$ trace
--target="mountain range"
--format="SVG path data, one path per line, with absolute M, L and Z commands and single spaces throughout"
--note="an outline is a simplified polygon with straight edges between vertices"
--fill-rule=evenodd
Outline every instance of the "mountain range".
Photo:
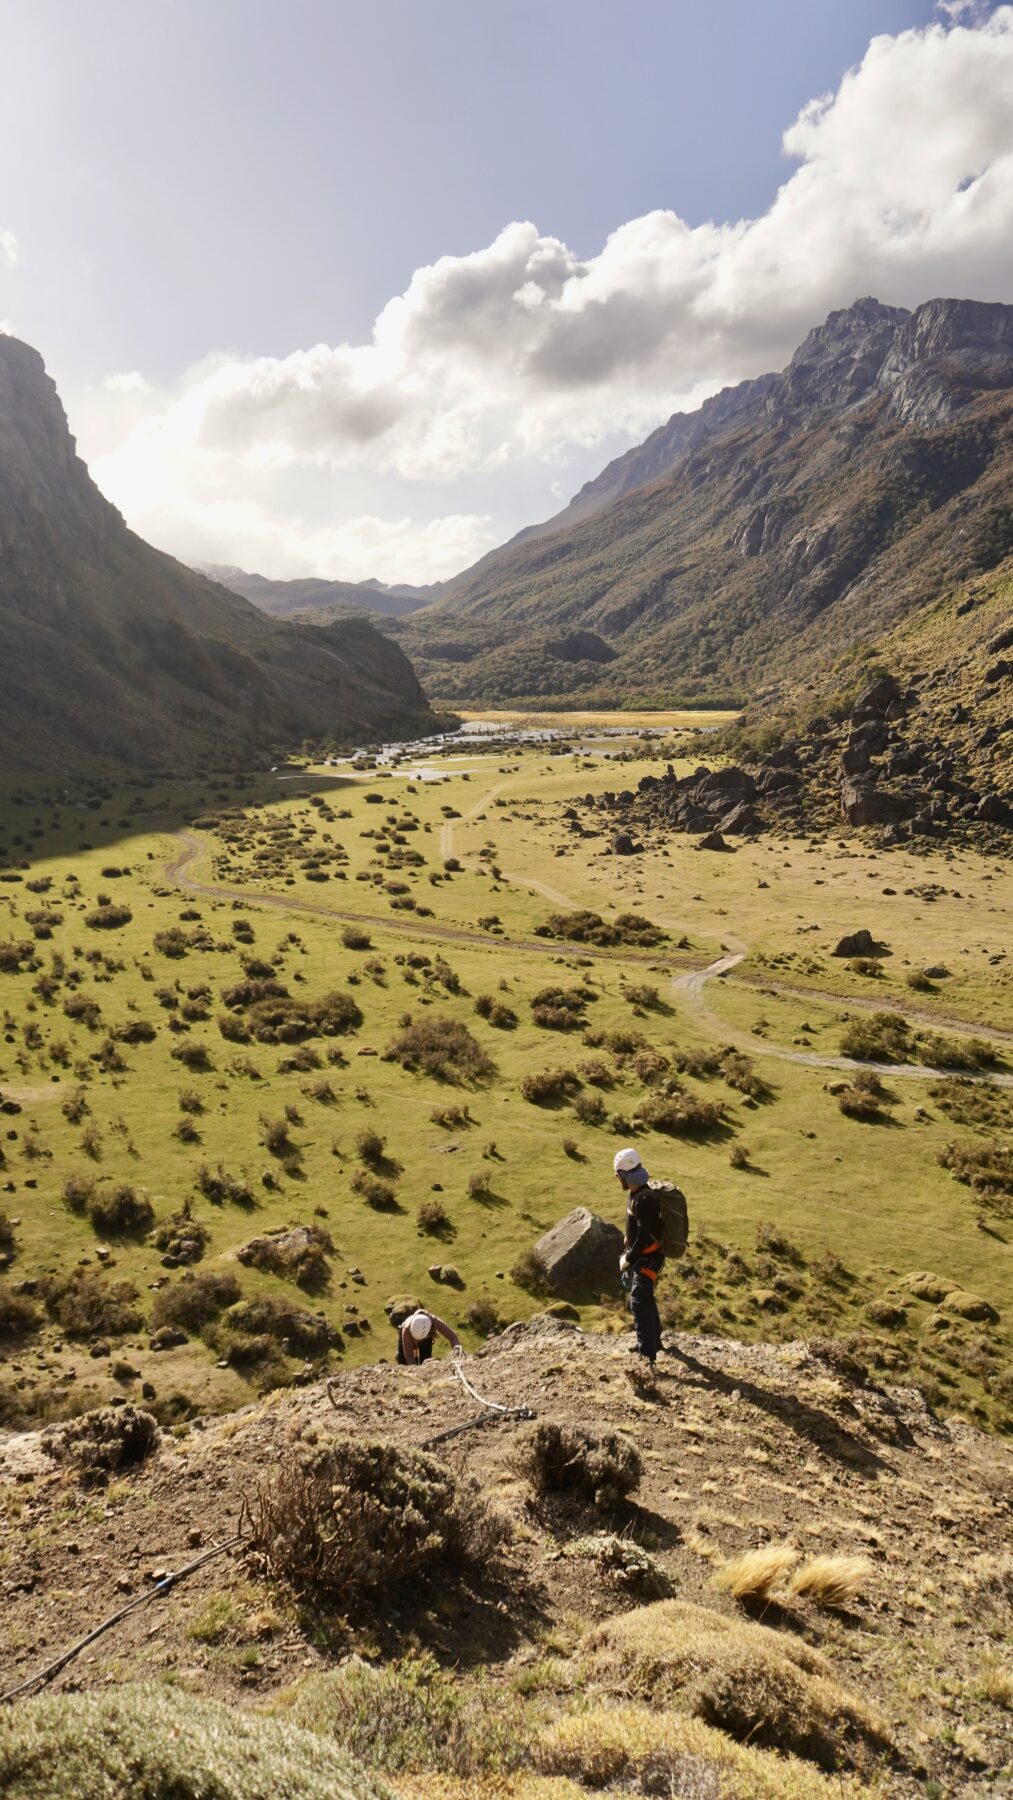
M 36 350 L 10 336 L 0 336 L 0 761 L 5 777 L 121 768 L 182 771 L 313 743 L 338 743 L 431 729 L 434 716 L 402 650 L 362 619 L 326 624 L 294 624 L 270 619 L 250 603 L 138 539 L 96 488 L 77 453 L 55 388 Z
M 197 567 L 199 572 L 249 600 L 261 610 L 276 618 L 308 615 L 333 617 L 373 615 L 398 617 L 409 614 L 428 604 L 441 589 L 437 587 L 414 588 L 406 585 L 387 585 L 376 579 L 366 579 L 357 583 L 311 577 L 277 580 L 230 565 L 208 564 Z
M 579 692 L 582 703 L 737 704 L 825 671 L 962 582 L 997 568 L 1013 550 L 1013 306 L 933 299 L 911 311 L 866 298 L 831 316 L 805 339 L 786 369 L 725 389 L 692 414 L 679 414 L 586 485 L 560 515 L 516 537 L 444 586 L 432 605 L 390 625 L 431 691 L 449 702 L 539 702 Z

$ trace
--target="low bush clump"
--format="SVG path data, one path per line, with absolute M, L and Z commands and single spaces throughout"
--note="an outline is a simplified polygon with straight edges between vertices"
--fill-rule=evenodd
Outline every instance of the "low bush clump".
M 351 950 L 367 950 L 371 948 L 371 939 L 369 931 L 362 927 L 349 924 L 343 927 L 341 934 L 341 941 L 344 948 Z
M 78 1268 L 67 1276 L 50 1276 L 40 1283 L 40 1294 L 50 1317 L 70 1338 L 81 1339 L 96 1335 L 121 1335 L 138 1329 L 144 1321 L 137 1307 L 138 1291 L 130 1282 L 111 1282 L 91 1271 Z
M 1013 1199 L 1013 1146 L 990 1142 L 964 1144 L 950 1144 L 941 1151 L 937 1160 L 952 1173 L 959 1182 L 970 1187 L 984 1208 L 1008 1217 Z
M 439 1237 L 450 1235 L 452 1228 L 451 1220 L 442 1201 L 434 1198 L 423 1202 L 419 1205 L 416 1215 L 418 1228 L 421 1233 Z
M 782 1585 L 788 1572 L 798 1561 L 800 1553 L 789 1544 L 762 1546 L 725 1561 L 714 1577 L 715 1585 L 732 1595 L 737 1600 L 767 1600 L 773 1589 Z
M 904 1062 L 910 1059 L 912 1048 L 909 1028 L 905 1019 L 900 1015 L 887 1012 L 877 1012 L 870 1017 L 851 1021 L 842 1035 L 840 1042 L 840 1053 L 851 1060 L 878 1063 Z
M 990 1043 L 978 1038 L 958 1038 L 935 1032 L 919 1033 L 915 1046 L 918 1060 L 927 1066 L 947 1070 L 976 1071 L 990 1067 L 996 1060 L 995 1050 Z
M 514 1029 L 517 1024 L 517 1016 L 513 1009 L 489 995 L 483 994 L 475 998 L 474 1011 L 492 1026 L 501 1029 Z
M 326 1286 L 330 1274 L 328 1259 L 334 1252 L 334 1243 L 329 1232 L 318 1224 L 297 1226 L 276 1236 L 262 1236 L 253 1239 L 238 1251 L 239 1260 L 245 1265 L 289 1279 L 308 1291 L 316 1291 Z
M 545 1028 L 565 1031 L 575 1029 L 584 1022 L 584 1009 L 587 1002 L 597 997 L 592 991 L 583 987 L 565 988 L 555 986 L 542 989 L 532 997 L 531 1004 L 532 1016 L 535 1024 Z
M 27 1295 L 14 1293 L 5 1281 L 0 1286 L 0 1341 L 9 1341 L 30 1335 L 40 1328 L 42 1321 L 38 1309 Z
M 545 924 L 536 928 L 536 935 L 560 938 L 573 942 L 589 943 L 601 947 L 620 945 L 650 948 L 664 941 L 666 935 L 663 930 L 635 913 L 622 913 L 609 922 L 593 911 L 584 910 L 571 913 L 558 913 L 550 916 Z
M 641 1124 L 673 1135 L 694 1136 L 705 1136 L 720 1128 L 723 1121 L 723 1106 L 717 1102 L 702 1101 L 684 1093 L 670 1096 L 650 1096 L 637 1108 L 636 1119 Z
M 811 1599 L 820 1605 L 832 1609 L 845 1609 L 859 1597 L 872 1570 L 872 1563 L 866 1557 L 825 1555 L 813 1558 L 795 1573 L 791 1582 L 792 1595 Z
M 521 1092 L 524 1098 L 533 1104 L 545 1104 L 550 1102 L 564 1100 L 577 1093 L 581 1086 L 580 1078 L 574 1070 L 558 1067 L 538 1072 L 533 1072 L 524 1077 L 521 1083 Z
M 0 1737 L 0 1788 L 8 1800 L 60 1800 L 101 1794 L 104 1800 L 172 1800 L 199 1794 L 213 1800 L 337 1800 L 391 1800 L 390 1790 L 360 1768 L 343 1749 L 293 1725 L 247 1713 L 233 1705 L 200 1700 L 164 1683 L 120 1686 L 100 1694 L 64 1694 L 26 1700 Z
M 85 915 L 85 925 L 93 929 L 110 929 L 119 928 L 131 922 L 132 913 L 129 907 L 120 903 L 106 902 Z
M 493 1768 L 499 1774 L 521 1759 L 526 1734 L 519 1718 L 520 1701 L 511 1703 L 485 1685 L 468 1690 L 454 1673 L 443 1670 L 432 1655 L 425 1654 L 374 1665 L 352 1656 L 339 1667 L 313 1676 L 299 1686 L 291 1709 L 294 1722 L 337 1742 L 367 1765 L 389 1773 L 428 1770 L 465 1777 Z
M 566 1548 L 567 1555 L 592 1561 L 606 1584 L 623 1592 L 634 1594 L 643 1602 L 670 1597 L 673 1591 L 673 1582 L 651 1554 L 630 1537 L 602 1532 L 573 1540 Z
M 419 1580 L 467 1567 L 483 1570 L 505 1535 L 505 1523 L 483 1503 L 476 1488 L 427 1453 L 382 1442 L 334 1439 L 299 1451 L 256 1494 L 248 1510 L 251 1542 L 265 1572 L 297 1593 L 322 1599 L 352 1615 L 373 1607 L 379 1599 Z
M 159 1440 L 158 1424 L 152 1414 L 129 1405 L 119 1407 L 107 1407 L 88 1412 L 65 1424 L 47 1428 L 42 1437 L 43 1448 L 54 1460 L 73 1463 L 84 1480 L 96 1484 L 106 1481 L 111 1474 L 140 1463 L 155 1450 Z
M 332 1329 L 322 1315 L 312 1313 L 269 1295 L 260 1295 L 235 1303 L 222 1315 L 221 1325 L 225 1331 L 240 1338 L 254 1338 L 262 1336 L 276 1341 L 293 1356 L 314 1356 L 324 1354 L 332 1340 Z
M 519 1255 L 510 1271 L 511 1280 L 518 1286 L 537 1297 L 545 1295 L 549 1290 L 548 1275 L 546 1265 L 534 1250 L 525 1250 Z
M 262 999 L 252 1004 L 245 1013 L 246 1026 L 251 1036 L 258 1042 L 295 1044 L 314 1037 L 339 1035 L 355 1029 L 362 1023 L 363 1015 L 353 996 L 344 991 L 332 991 L 315 1000 L 288 998 Z
M 199 1192 L 213 1205 L 222 1205 L 227 1201 L 249 1210 L 255 1204 L 253 1193 L 247 1181 L 241 1176 L 232 1175 L 220 1162 L 213 1171 L 207 1163 L 202 1163 L 193 1178 Z
M 94 1230 L 106 1236 L 137 1236 L 150 1230 L 154 1223 L 154 1210 L 148 1197 L 126 1182 L 110 1188 L 96 1187 L 85 1204 L 85 1210 Z
M 21 964 L 31 960 L 35 950 L 35 946 L 31 939 L 26 940 L 6 940 L 0 943 L 0 973 L 20 973 Z
M 236 1276 L 229 1272 L 206 1271 L 198 1274 L 185 1274 L 176 1282 L 158 1291 L 153 1302 L 151 1320 L 153 1328 L 175 1327 L 190 1334 L 198 1333 L 222 1312 L 240 1300 L 241 1288 Z
M 356 1169 L 350 1178 L 350 1188 L 377 1210 L 394 1210 L 398 1205 L 396 1188 L 393 1183 L 364 1169 Z
M 603 1508 L 615 1508 L 639 1485 L 642 1468 L 640 1454 L 634 1441 L 620 1432 L 542 1421 L 529 1428 L 520 1441 L 518 1449 L 519 1464 L 539 1494 L 568 1494 Z
M 474 1036 L 464 1024 L 449 1017 L 431 1017 L 405 1025 L 384 1051 L 384 1060 L 397 1062 L 406 1069 L 439 1079 L 478 1081 L 495 1073 L 495 1065 Z
M 828 1660 L 796 1636 L 684 1602 L 669 1599 L 615 1618 L 590 1633 L 587 1642 L 597 1678 L 617 1692 L 649 1700 L 654 1708 L 685 1710 L 736 1738 L 812 1761 L 828 1771 L 844 1766 L 865 1767 L 892 1749 L 889 1732 L 857 1696 L 838 1684 Z

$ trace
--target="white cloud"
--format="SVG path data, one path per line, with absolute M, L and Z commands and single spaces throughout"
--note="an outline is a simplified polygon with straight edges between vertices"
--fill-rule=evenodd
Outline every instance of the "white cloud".
M 103 385 L 106 390 L 115 393 L 149 393 L 151 389 L 150 385 L 141 373 L 137 371 L 130 371 L 111 374 L 104 379 Z
M 22 263 L 23 258 L 19 241 L 14 232 L 8 229 L 0 229 L 0 261 L 6 264 L 10 268 L 16 268 Z
M 277 498 L 297 474 L 371 471 L 379 486 L 456 481 L 493 470 L 506 487 L 511 469 L 545 465 L 545 494 L 572 450 L 638 438 L 680 406 L 693 406 L 724 383 L 781 365 L 810 326 L 863 293 L 908 306 L 939 294 L 1013 300 L 1009 229 L 1013 220 L 1013 5 L 1002 5 L 986 19 L 950 0 L 949 22 L 873 39 L 860 65 L 846 74 L 835 93 L 811 101 L 784 134 L 784 153 L 796 164 L 765 214 L 753 220 L 690 226 L 672 211 L 657 211 L 624 224 L 587 260 L 524 221 L 510 224 L 486 248 L 417 269 L 406 290 L 382 308 L 368 344 L 316 345 L 283 358 L 213 359 L 170 396 L 145 395 L 131 374 L 107 383 L 143 403 L 142 413 L 96 468 L 98 479 L 138 528 L 175 548 L 206 535 L 208 559 L 243 561 L 242 542 L 257 543 L 281 565 L 418 579 L 452 572 L 491 528 L 486 520 L 458 514 L 412 526 L 408 517 L 337 520 L 333 496 L 324 518 L 298 519 Z
M 0 319 L 0 336 L 6 335 L 15 336 L 15 329 L 11 321 L 4 319 Z

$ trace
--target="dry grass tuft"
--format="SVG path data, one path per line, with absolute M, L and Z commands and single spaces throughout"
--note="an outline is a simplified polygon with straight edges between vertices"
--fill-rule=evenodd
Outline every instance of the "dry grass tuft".
M 715 1584 L 737 1600 L 768 1599 L 772 1590 L 783 1582 L 788 1572 L 798 1560 L 800 1554 L 791 1544 L 767 1545 L 745 1553 L 724 1563 L 714 1577 Z
M 984 1701 L 1013 1712 L 1013 1668 L 1002 1662 L 996 1650 L 987 1649 L 982 1652 L 980 1672 L 975 1691 Z
M 594 1675 L 610 1692 L 652 1702 L 655 1722 L 667 1706 L 692 1715 L 740 1740 L 814 1762 L 828 1770 L 849 1767 L 864 1768 L 893 1749 L 889 1731 L 858 1696 L 839 1685 L 826 1658 L 796 1637 L 685 1602 L 667 1599 L 629 1612 L 592 1630 L 585 1641 Z
M 791 1581 L 792 1595 L 811 1599 L 820 1605 L 830 1608 L 846 1608 L 859 1597 L 872 1570 L 872 1563 L 865 1557 L 824 1555 L 812 1559 L 796 1572 Z
M 803 1763 L 735 1743 L 698 1719 L 663 1714 L 648 1708 L 625 1706 L 582 1713 L 557 1721 L 535 1745 L 535 1760 L 546 1773 L 571 1777 L 594 1789 L 685 1796 L 735 1796 L 737 1800 L 840 1800 L 869 1790 L 848 1779 L 829 1780 Z

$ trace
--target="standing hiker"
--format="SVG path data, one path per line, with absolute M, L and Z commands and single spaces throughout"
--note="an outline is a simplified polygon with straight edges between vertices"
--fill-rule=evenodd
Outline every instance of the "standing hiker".
M 626 1229 L 620 1271 L 624 1287 L 628 1286 L 637 1339 L 636 1350 L 653 1367 L 661 1345 L 662 1328 L 656 1300 L 656 1283 L 667 1255 L 682 1256 L 688 1237 L 688 1217 L 685 1199 L 680 1190 L 669 1182 L 651 1182 L 637 1150 L 628 1146 L 616 1153 L 612 1167 L 627 1196 Z
M 419 1308 L 408 1316 L 399 1328 L 396 1360 L 398 1364 L 409 1365 L 425 1362 L 432 1354 L 434 1337 L 438 1333 L 448 1341 L 454 1350 L 461 1350 L 460 1341 L 453 1329 L 438 1317 L 424 1308 Z

